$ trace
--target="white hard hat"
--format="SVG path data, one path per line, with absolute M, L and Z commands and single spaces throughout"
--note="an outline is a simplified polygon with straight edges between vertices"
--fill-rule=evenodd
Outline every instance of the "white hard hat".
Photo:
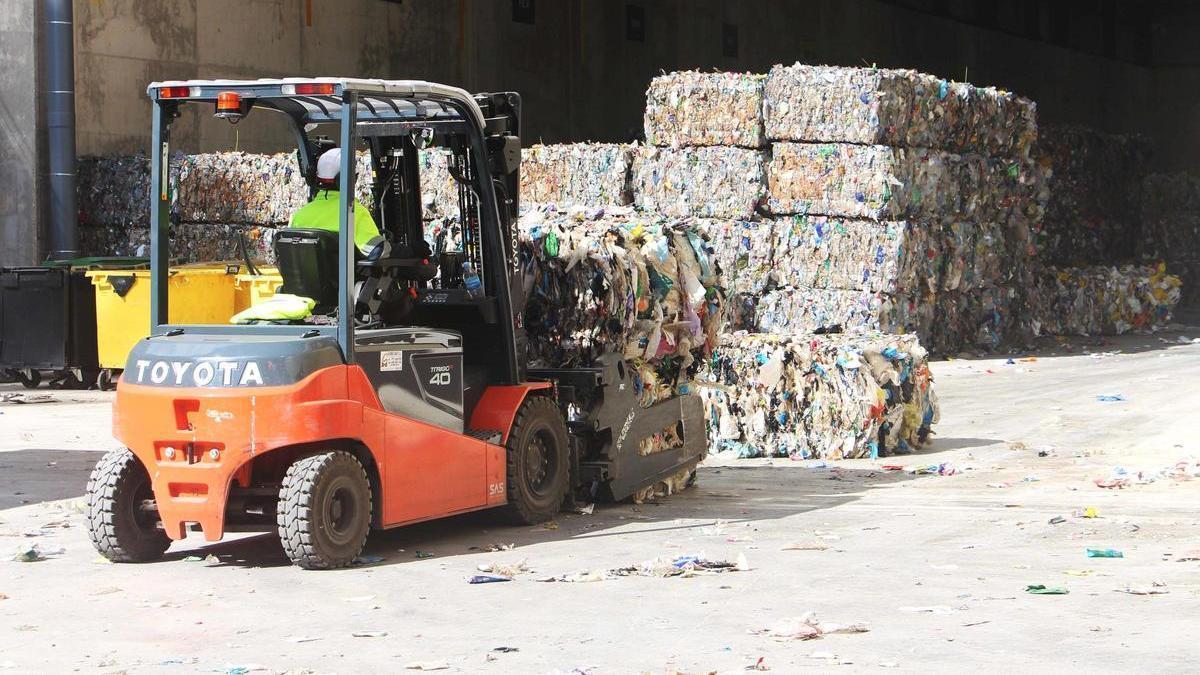
M 321 153 L 317 163 L 317 177 L 319 180 L 330 181 L 336 179 L 340 171 L 341 159 L 341 150 L 338 146 Z

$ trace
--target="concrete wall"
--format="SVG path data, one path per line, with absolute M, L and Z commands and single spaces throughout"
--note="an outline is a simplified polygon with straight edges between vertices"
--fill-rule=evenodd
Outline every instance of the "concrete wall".
M 1104 28 L 1091 13 L 1064 13 L 1042 2 L 1040 22 L 1070 48 L 1017 36 L 1029 29 L 1028 3 L 996 2 L 994 30 L 969 23 L 978 7 L 968 0 L 536 0 L 533 25 L 513 21 L 513 0 L 75 0 L 78 140 L 80 154 L 145 152 L 150 130 L 146 83 L 161 79 L 327 75 L 431 79 L 474 90 L 517 90 L 525 97 L 525 141 L 628 140 L 639 135 L 645 86 L 657 72 L 685 68 L 763 71 L 775 63 L 804 62 L 916 68 L 950 78 L 1003 87 L 1036 99 L 1044 121 L 1083 123 L 1106 131 L 1147 133 L 1156 143 L 1156 169 L 1194 167 L 1200 140 L 1200 40 L 1200 8 L 1189 2 L 1155 2 L 1157 22 L 1144 40 L 1137 31 L 1117 32 L 1113 59 L 1096 56 Z M 0 263 L 31 262 L 39 257 L 37 173 L 39 133 L 36 123 L 34 24 L 36 0 L 0 0 L 0 182 Z M 186 151 L 286 149 L 290 141 L 279 122 L 259 112 L 235 126 L 213 120 L 207 111 L 191 111 L 174 126 L 173 147 Z M 627 4 L 641 7 L 645 16 L 645 40 L 629 40 L 626 33 Z M 725 24 L 738 28 L 739 54 L 733 59 L 722 54 L 722 31 Z M 957 20 L 933 15 L 945 8 Z M 1147 40 L 1155 47 L 1145 59 Z
M 0 1 L 0 266 L 25 264 L 37 260 L 42 237 L 38 228 L 41 203 L 38 176 L 45 166 L 39 160 L 43 153 L 37 151 L 44 141 L 38 120 L 36 36 L 37 13 L 33 2 Z
M 534 25 L 513 22 L 512 0 L 338 0 L 104 0 L 76 0 L 80 153 L 140 152 L 146 144 L 149 108 L 144 91 L 149 80 L 172 78 L 258 77 L 338 74 L 439 80 L 477 90 L 520 90 L 525 100 L 525 134 L 528 140 L 628 140 L 640 130 L 644 88 L 654 73 L 680 68 L 764 70 L 773 64 L 797 61 L 918 68 L 944 77 L 1006 88 L 1038 100 L 1042 120 L 1085 124 L 1112 132 L 1144 132 L 1156 137 L 1164 165 L 1189 163 L 1189 144 L 1179 144 L 1172 134 L 1181 125 L 1200 142 L 1197 116 L 1177 115 L 1164 127 L 1159 106 L 1146 104 L 1166 89 L 1161 81 L 1174 75 L 937 16 L 917 9 L 879 0 L 540 0 Z M 275 121 L 252 117 L 235 127 L 193 111 L 175 125 L 176 148 L 200 150 L 270 150 L 289 140 Z M 626 39 L 626 4 L 642 6 L 646 21 L 645 41 Z M 1068 43 L 1083 46 L 1098 39 L 1099 29 L 1083 17 L 1072 23 Z M 739 32 L 739 57 L 722 56 L 722 24 L 734 24 Z M 1018 22 L 1013 3 L 1000 3 L 1000 25 Z M 1190 45 L 1195 41 L 1163 37 L 1166 43 Z M 1185 89 L 1190 106 L 1200 105 L 1200 98 Z

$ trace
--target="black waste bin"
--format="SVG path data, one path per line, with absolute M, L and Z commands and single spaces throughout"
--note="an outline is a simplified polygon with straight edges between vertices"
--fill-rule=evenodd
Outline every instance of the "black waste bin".
M 0 270 L 0 367 L 9 371 L 26 386 L 35 386 L 41 378 L 41 371 L 52 371 L 63 376 L 73 375 L 79 384 L 91 384 L 99 370 L 97 357 L 95 300 L 90 281 L 82 270 L 65 267 L 25 267 Z

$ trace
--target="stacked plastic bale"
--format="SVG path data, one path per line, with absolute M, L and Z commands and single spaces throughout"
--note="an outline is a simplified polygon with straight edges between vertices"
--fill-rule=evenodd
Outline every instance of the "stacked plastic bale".
M 557 211 L 550 207 L 528 210 L 519 221 L 518 257 L 525 287 L 526 304 L 524 322 L 529 340 L 529 364 L 554 367 L 593 366 L 607 354 L 623 358 L 638 376 L 640 402 L 647 405 L 690 390 L 692 378 L 717 344 L 724 308 L 719 266 L 704 232 L 689 219 L 670 219 L 623 209 L 614 214 Z
M 776 456 L 834 459 L 869 457 L 908 452 L 923 445 L 940 415 L 925 352 L 914 335 L 897 336 L 873 332 L 830 335 L 783 335 L 739 332 L 723 335 L 700 384 L 706 403 L 713 452 L 733 452 L 743 457 Z
M 581 205 L 592 207 L 608 207 L 628 205 L 631 200 L 628 187 L 628 179 L 633 160 L 634 146 L 627 144 L 601 143 L 574 143 L 554 145 L 534 145 L 522 150 L 521 184 L 520 199 L 522 205 L 553 204 L 562 207 Z
M 763 197 L 766 145 L 761 116 L 764 76 L 736 73 L 704 73 L 686 70 L 653 78 L 648 89 L 644 122 L 647 145 L 638 149 L 634 159 L 631 184 L 635 204 L 641 209 L 671 217 L 695 217 L 737 220 L 752 220 Z
M 1166 261 L 1167 271 L 1180 277 L 1183 283 L 1181 304 L 1191 306 L 1200 301 L 1200 177 L 1187 173 L 1155 174 L 1147 177 L 1144 183 L 1142 206 L 1143 232 L 1137 249 L 1139 258 L 1144 261 Z
M 771 223 L 760 222 L 758 211 L 764 197 L 766 150 L 767 145 L 762 119 L 764 75 L 686 71 L 655 77 L 648 86 L 644 122 L 646 146 L 638 148 L 634 158 L 630 186 L 637 208 L 675 218 L 696 218 L 717 244 L 715 248 L 727 276 L 729 330 L 752 325 L 754 301 L 768 286 L 773 243 Z
M 1070 125 L 1047 125 L 1040 129 L 1035 156 L 1053 172 L 1053 183 L 1038 244 L 1043 259 L 1050 265 L 1096 265 L 1128 262 L 1139 241 L 1141 218 L 1140 208 L 1142 187 L 1148 171 L 1149 147 L 1147 139 L 1137 136 L 1104 134 L 1085 127 Z
M 1039 300 L 1034 312 L 1035 327 L 1042 335 L 1118 335 L 1133 331 L 1153 331 L 1166 326 L 1170 321 L 1172 311 L 1180 300 L 1181 284 L 1179 277 L 1167 273 L 1166 264 L 1153 265 L 1097 266 L 1060 268 L 1047 267 L 1037 280 L 1034 293 Z
M 1028 156 L 1037 131 L 1034 103 L 1006 92 L 946 81 L 913 71 L 796 65 L 773 67 L 765 82 L 764 131 L 773 144 L 768 170 L 767 210 L 779 220 L 775 229 L 793 234 L 776 248 L 777 288 L 760 302 L 759 329 L 804 331 L 831 324 L 894 331 L 917 331 L 938 351 L 956 351 L 973 344 L 992 347 L 1022 329 L 1012 316 L 1014 305 L 1023 305 L 1020 288 L 1032 279 L 1030 231 L 1038 225 L 1044 203 L 1046 175 Z M 795 275 L 795 267 L 840 268 L 841 273 Z
M 242 239 L 246 241 L 246 253 L 258 260 L 272 261 L 274 230 L 286 225 L 292 214 L 308 201 L 309 189 L 300 172 L 295 153 L 263 154 L 226 152 L 171 156 L 169 163 L 171 256 L 184 262 L 242 259 Z M 80 239 L 85 253 L 97 255 L 145 255 L 148 249 L 151 202 L 149 191 L 150 160 L 142 155 L 82 158 L 79 163 Z M 357 154 L 355 199 L 369 204 L 374 179 L 368 154 Z

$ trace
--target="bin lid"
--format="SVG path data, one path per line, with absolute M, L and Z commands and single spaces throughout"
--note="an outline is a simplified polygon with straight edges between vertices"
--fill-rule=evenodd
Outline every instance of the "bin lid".
M 125 269 L 148 266 L 150 262 L 148 257 L 91 256 L 62 260 L 50 260 L 42 263 L 42 267 L 58 268 L 62 267 L 92 269 L 98 268 Z

